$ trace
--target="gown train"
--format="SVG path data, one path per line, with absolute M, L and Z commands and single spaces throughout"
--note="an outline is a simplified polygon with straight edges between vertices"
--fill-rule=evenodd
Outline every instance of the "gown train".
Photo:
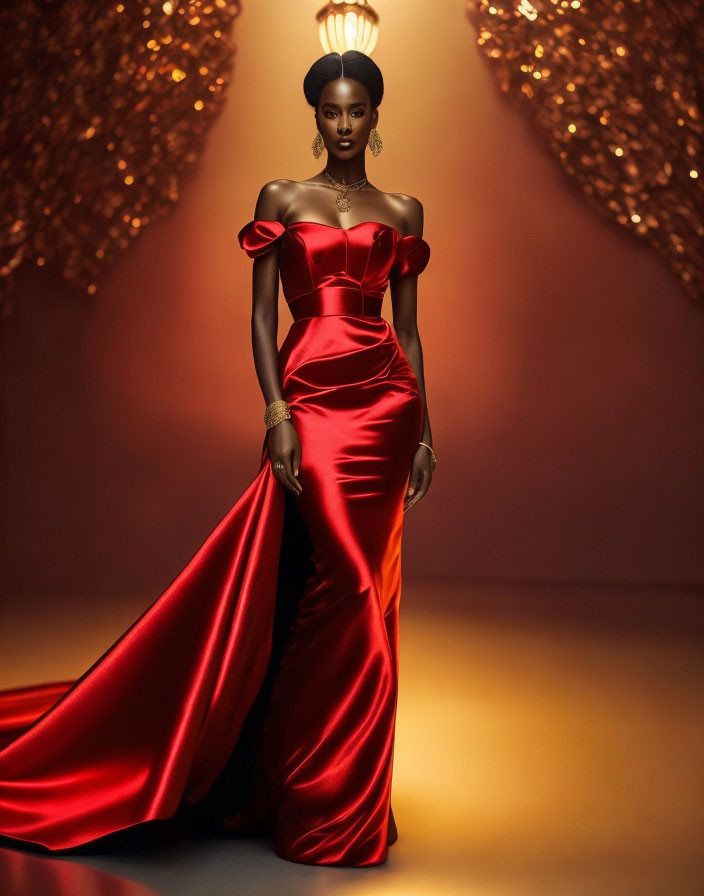
M 188 807 L 215 824 L 226 821 L 229 835 L 269 834 L 279 857 L 303 863 L 360 866 L 382 864 L 397 833 L 390 802 L 398 676 L 398 614 L 401 589 L 402 506 L 412 459 L 422 434 L 423 409 L 416 378 L 391 327 L 379 313 L 388 277 L 420 272 L 426 266 L 430 249 L 421 237 L 403 237 L 391 226 L 371 221 L 346 230 L 306 221 L 285 228 L 279 222 L 254 220 L 240 230 L 239 243 L 252 258 L 277 246 L 284 294 L 295 318 L 278 354 L 283 388 L 302 445 L 301 495 L 286 492 L 272 474 L 264 438 L 258 474 L 170 585 L 80 678 L 0 691 L 0 837 L 53 851 L 68 850 L 147 821 L 171 818 Z

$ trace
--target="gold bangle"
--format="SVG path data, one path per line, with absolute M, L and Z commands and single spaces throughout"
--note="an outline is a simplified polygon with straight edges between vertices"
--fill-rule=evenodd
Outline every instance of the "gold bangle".
M 431 454 L 434 465 L 437 465 L 437 458 L 434 451 L 432 446 L 424 441 L 420 441 L 419 444 L 424 446 L 428 448 Z
M 288 402 L 282 399 L 273 401 L 267 405 L 264 414 L 264 420 L 267 430 L 286 419 L 291 419 Z

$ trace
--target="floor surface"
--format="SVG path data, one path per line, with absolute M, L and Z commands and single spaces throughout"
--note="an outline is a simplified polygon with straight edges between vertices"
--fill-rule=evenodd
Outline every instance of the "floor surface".
M 704 893 L 704 725 L 701 712 L 704 687 L 704 594 L 696 589 L 450 581 L 406 584 L 401 626 L 401 670 L 393 801 L 400 836 L 384 866 L 366 869 L 311 867 L 283 861 L 265 840 L 179 842 L 133 854 L 51 858 L 0 848 L 0 891 L 6 896 L 254 896 L 284 893 L 288 896 L 552 896 L 691 896 Z M 30 682 L 44 679 L 19 650 L 5 652 L 0 671 Z M 107 639 L 130 617 L 123 607 L 124 617 L 93 620 Z M 86 636 L 86 644 L 71 653 L 74 663 L 92 659 L 96 643 Z M 38 620 L 31 642 L 40 640 L 46 620 Z M 60 664 L 60 651 L 46 661 Z

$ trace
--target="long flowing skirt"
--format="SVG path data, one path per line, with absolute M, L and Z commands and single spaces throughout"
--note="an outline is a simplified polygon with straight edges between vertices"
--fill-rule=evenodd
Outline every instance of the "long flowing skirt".
M 190 807 L 199 818 L 224 820 L 231 835 L 270 833 L 278 856 L 303 863 L 359 866 L 383 863 L 396 833 L 390 802 L 398 676 L 398 624 L 404 496 L 411 462 L 421 435 L 423 411 L 416 377 L 387 321 L 337 315 L 294 321 L 278 354 L 282 385 L 302 447 L 300 496 L 286 491 L 272 474 L 264 437 L 258 474 L 179 574 L 117 641 L 78 679 L 0 691 L 0 836 L 57 851 L 71 849 L 144 822 L 170 818 Z

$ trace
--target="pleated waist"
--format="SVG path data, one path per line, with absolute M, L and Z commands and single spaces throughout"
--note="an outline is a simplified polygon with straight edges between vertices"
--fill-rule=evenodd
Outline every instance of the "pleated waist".
M 337 315 L 348 315 L 369 318 L 380 318 L 383 300 L 383 296 L 363 292 L 361 287 L 337 285 L 323 285 L 310 292 L 296 297 L 288 302 L 294 321 L 298 321 L 307 318 Z

